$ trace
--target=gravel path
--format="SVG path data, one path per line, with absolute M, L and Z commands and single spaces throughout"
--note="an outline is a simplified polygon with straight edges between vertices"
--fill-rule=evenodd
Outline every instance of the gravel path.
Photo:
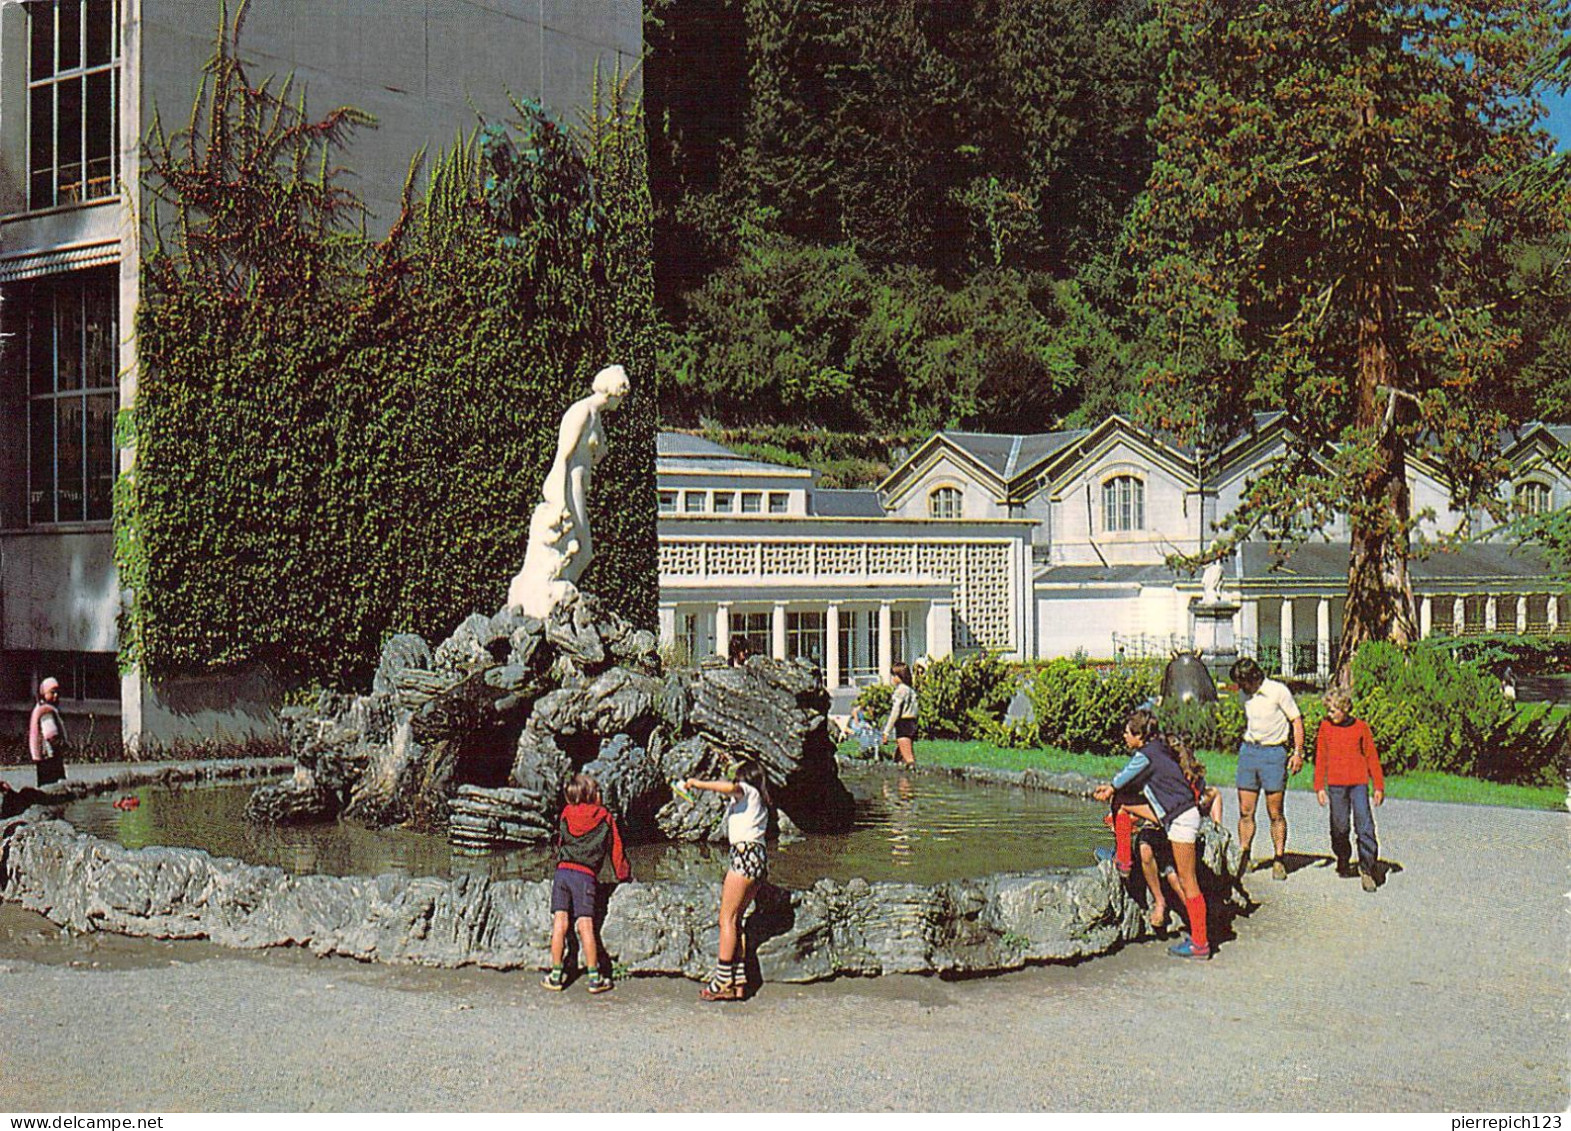
M 1571 1100 L 1571 944 L 1566 899 L 1571 823 L 1566 814 L 1394 801 L 1379 810 L 1384 858 L 1397 866 L 1376 895 L 1331 873 L 1324 820 L 1311 794 L 1288 794 L 1292 842 L 1302 851 L 1286 884 L 1256 872 L 1247 885 L 1259 906 L 1233 923 L 1212 963 L 1176 963 L 1151 943 L 1081 964 L 963 982 L 898 977 L 803 986 L 766 985 L 751 1003 L 700 1005 L 693 984 L 670 979 L 623 981 L 612 995 L 546 994 L 527 975 L 378 967 L 287 952 L 238 953 L 196 942 L 149 943 L 98 935 L 66 939 L 48 921 L 12 906 L 0 907 L 0 1032 L 5 1034 L 0 1110 L 740 1110 L 891 1109 L 1564 1111 Z M 1191 1008 L 1182 1030 L 1171 1022 L 1180 1001 Z

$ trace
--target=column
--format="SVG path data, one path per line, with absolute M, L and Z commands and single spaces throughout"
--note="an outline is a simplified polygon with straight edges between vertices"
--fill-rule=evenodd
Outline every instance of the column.
M 1432 598 L 1427 595 L 1421 598 L 1419 610 L 1420 632 L 1420 638 L 1427 638 L 1433 634 L 1433 607 Z
M 1492 632 L 1496 630 L 1498 622 L 1498 599 L 1494 596 L 1490 596 L 1486 599 L 1485 612 L 1485 630 Z
M 879 680 L 888 683 L 891 677 L 892 653 L 892 601 L 882 600 L 878 612 L 878 664 Z
M 771 654 L 775 660 L 786 660 L 787 648 L 787 627 L 786 606 L 784 602 L 778 601 L 774 603 L 772 619 L 772 642 Z
M 1559 595 L 1552 593 L 1548 595 L 1547 610 L 1546 608 L 1548 630 L 1552 635 L 1559 630 Z
M 832 691 L 842 685 L 841 670 L 839 621 L 840 606 L 835 601 L 827 604 L 825 620 L 826 640 L 825 644 L 826 664 L 826 687 Z
M 1464 634 L 1466 621 L 1466 596 L 1458 594 L 1454 597 L 1452 606 L 1453 612 L 1452 623 L 1453 635 L 1459 637 Z
M 715 615 L 715 653 L 723 660 L 729 660 L 730 654 L 730 625 L 729 620 L 730 602 L 723 601 L 717 603 Z
M 1281 672 L 1284 676 L 1293 674 L 1293 632 L 1294 628 L 1293 599 L 1284 596 L 1281 601 L 1279 618 L 1280 630 L 1280 662 Z
M 1323 678 L 1329 676 L 1331 665 L 1331 651 L 1332 643 L 1330 637 L 1331 611 L 1329 598 L 1322 597 L 1317 600 L 1316 622 L 1317 658 L 1317 675 Z
M 953 606 L 950 600 L 935 600 L 930 604 L 927 622 L 927 655 L 935 659 L 949 657 L 953 651 Z
M 1527 630 L 1527 621 L 1528 617 L 1527 600 L 1526 595 L 1518 595 L 1515 600 L 1515 611 L 1516 633 L 1525 634 Z
M 673 603 L 661 602 L 658 606 L 659 644 L 665 648 L 669 648 L 675 644 L 676 638 L 676 608 Z M 696 662 L 696 657 L 689 657 L 686 662 L 691 663 Z

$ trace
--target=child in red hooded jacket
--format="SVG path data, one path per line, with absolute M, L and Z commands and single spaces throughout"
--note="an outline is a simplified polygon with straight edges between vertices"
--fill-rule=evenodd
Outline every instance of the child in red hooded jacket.
M 609 854 L 618 882 L 630 881 L 631 871 L 614 818 L 603 805 L 597 781 L 588 774 L 576 774 L 564 790 L 566 803 L 558 823 L 558 862 L 552 886 L 552 968 L 541 984 L 545 988 L 559 992 L 568 984 L 563 963 L 569 922 L 575 923 L 581 947 L 581 960 L 587 972 L 587 989 L 592 995 L 612 990 L 612 982 L 599 971 L 600 948 L 594 923 L 598 894 L 597 876 Z

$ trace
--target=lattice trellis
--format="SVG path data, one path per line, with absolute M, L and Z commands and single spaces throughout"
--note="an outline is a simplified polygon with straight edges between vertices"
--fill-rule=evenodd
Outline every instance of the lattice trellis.
M 712 576 L 753 576 L 759 573 L 759 554 L 760 544 L 755 542 L 714 542 L 707 545 L 707 575 Z
M 1009 547 L 1001 544 L 972 544 L 964 546 L 964 566 L 961 577 L 956 579 L 956 606 L 957 628 L 962 628 L 972 643 L 988 648 L 1008 650 L 1014 646 L 1011 612 Z
M 811 576 L 813 572 L 813 544 L 805 542 L 768 542 L 761 545 L 762 573 L 766 576 Z
M 720 541 L 662 541 L 658 549 L 661 576 L 676 578 L 709 577 L 799 577 L 803 578 L 924 577 L 955 585 L 954 644 L 961 648 L 977 646 L 1005 650 L 1015 647 L 1011 592 L 1011 547 L 1005 543 L 822 541 L 805 540 L 792 542 Z
M 658 566 L 660 574 L 664 576 L 689 577 L 702 577 L 704 570 L 703 543 L 662 541 L 658 545 Z
M 818 572 L 819 576 L 849 576 L 862 574 L 864 570 L 864 543 L 823 542 L 817 545 L 816 552 Z
M 867 571 L 870 575 L 885 576 L 904 576 L 913 573 L 913 545 L 906 543 L 891 543 L 879 542 L 867 544 Z
M 925 576 L 931 576 L 947 580 L 956 579 L 959 574 L 963 546 L 957 543 L 921 543 L 916 548 L 916 573 Z

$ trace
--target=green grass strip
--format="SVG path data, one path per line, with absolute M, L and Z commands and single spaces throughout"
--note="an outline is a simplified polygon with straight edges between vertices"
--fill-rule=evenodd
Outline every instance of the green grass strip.
M 1039 769 L 1051 772 L 1074 772 L 1106 780 L 1123 764 L 1122 751 L 1105 755 L 1071 752 L 1051 747 L 1025 750 L 1000 748 L 981 741 L 925 739 L 917 741 L 917 761 L 950 767 L 971 766 L 1007 770 Z M 1387 796 L 1392 798 L 1559 811 L 1567 810 L 1567 793 L 1552 788 L 1501 784 L 1440 772 L 1415 771 L 1386 777 Z M 1235 779 L 1237 756 L 1207 750 L 1200 755 L 1211 784 L 1230 791 Z M 1313 767 L 1309 764 L 1289 781 L 1289 790 L 1310 791 L 1313 780 Z M 858 745 L 853 741 L 841 744 L 839 753 L 855 758 Z

